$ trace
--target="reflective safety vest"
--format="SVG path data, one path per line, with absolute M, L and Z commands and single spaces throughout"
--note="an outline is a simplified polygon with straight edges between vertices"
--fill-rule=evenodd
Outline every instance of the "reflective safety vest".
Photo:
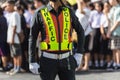
M 45 35 L 46 37 L 44 41 L 40 42 L 40 46 L 41 50 L 52 51 L 67 51 L 72 50 L 72 46 L 71 35 L 71 26 L 70 13 L 68 8 L 64 7 L 62 11 L 59 16 L 56 17 L 56 16 L 49 12 L 47 8 L 42 9 L 41 12 L 43 19 L 45 27 L 46 35 Z

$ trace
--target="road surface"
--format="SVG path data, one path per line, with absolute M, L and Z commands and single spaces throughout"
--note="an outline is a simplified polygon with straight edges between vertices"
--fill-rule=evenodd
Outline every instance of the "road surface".
M 102 70 L 89 70 L 91 71 L 81 72 L 77 72 L 76 75 L 76 80 L 120 80 L 120 70 L 116 71 L 108 72 L 110 71 Z M 30 73 L 19 73 L 13 76 L 7 75 L 3 72 L 0 72 L 0 80 L 41 80 L 39 76 L 40 75 L 34 75 Z M 57 76 L 55 80 L 59 80 Z

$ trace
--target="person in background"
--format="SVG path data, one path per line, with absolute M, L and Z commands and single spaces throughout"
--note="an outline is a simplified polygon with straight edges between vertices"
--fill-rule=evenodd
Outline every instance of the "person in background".
M 91 11 L 95 9 L 95 7 L 93 3 L 91 1 L 88 6 Z
M 118 69 L 120 66 L 120 1 L 118 0 L 109 0 L 109 2 L 112 7 L 109 14 L 110 26 L 110 28 L 107 34 L 107 37 L 111 39 L 110 42 L 109 47 L 113 52 L 113 56 L 114 64 L 113 65 L 115 69 Z
M 101 36 L 100 31 L 100 25 L 101 15 L 103 14 L 102 10 L 103 12 L 103 3 L 101 2 L 96 2 L 94 3 L 95 7 L 95 10 L 92 11 L 90 15 L 89 20 L 91 26 L 93 30 L 92 34 L 93 38 L 93 43 L 92 52 L 91 56 L 93 53 L 94 57 L 95 68 L 103 67 L 104 63 L 103 59 L 104 59 L 103 55 L 98 53 L 100 53 L 100 34 Z M 98 62 L 99 56 L 100 54 L 100 66 L 99 64 L 99 60 Z
M 90 44 L 89 45 L 90 55 L 89 68 L 93 68 L 94 66 L 93 65 L 93 61 L 94 55 L 92 54 L 93 42 L 94 36 L 92 31 L 90 34 L 89 42 Z M 95 8 L 94 3 L 90 2 L 88 4 L 88 8 L 89 8 L 91 12 L 95 10 Z M 90 12 L 90 14 L 91 14 L 91 13 Z M 90 26 L 91 28 L 91 25 Z
M 16 11 L 20 14 L 21 22 L 21 28 L 24 34 L 24 38 L 25 37 L 23 42 L 21 43 L 22 55 L 22 66 L 20 67 L 23 67 L 19 70 L 22 71 L 22 72 L 26 70 L 27 71 L 28 71 L 28 58 L 26 52 L 26 45 L 27 45 L 25 41 L 27 40 L 25 40 L 26 38 L 26 32 L 25 34 L 26 26 L 26 22 L 25 18 L 23 14 L 24 14 L 24 9 L 22 5 L 18 3 L 16 3 L 15 6 L 15 11 Z M 23 70 L 24 68 L 25 70 Z M 23 68 L 23 69 L 22 70 L 22 68 Z
M 7 21 L 7 25 L 9 25 L 10 20 L 9 20 L 11 13 L 10 13 L 6 10 L 7 8 L 6 7 L 7 1 L 5 1 L 1 6 L 4 11 L 3 14 Z M 10 47 L 8 48 L 9 50 L 9 52 L 8 55 L 9 53 L 8 58 L 8 66 L 11 70 L 13 67 L 13 62 L 12 58 L 10 54 Z M 9 46 L 9 45 L 8 44 L 8 46 Z
M 26 1 L 27 9 L 26 8 L 24 14 L 26 21 L 28 30 L 27 35 L 29 36 L 30 27 L 32 15 L 29 11 L 30 7 L 32 7 L 30 6 L 34 4 L 30 1 Z
M 15 4 L 16 3 L 12 0 L 8 0 L 6 6 L 6 10 L 10 13 L 12 14 L 9 16 L 9 21 L 7 35 L 7 42 L 8 42 L 10 46 L 10 50 L 12 58 L 13 58 L 14 68 L 11 70 L 7 72 L 6 73 L 10 75 L 13 75 L 19 72 L 21 67 L 21 61 L 22 57 L 21 59 L 22 55 L 21 57 L 22 53 L 21 49 L 20 40 L 18 34 L 20 33 L 21 29 L 21 21 L 19 13 L 14 10 Z
M 102 14 L 101 18 L 101 24 L 100 22 L 101 26 L 100 28 L 101 36 L 101 42 L 100 53 L 101 53 L 105 56 L 107 57 L 105 57 L 107 64 L 106 70 L 107 69 L 108 70 L 112 69 L 112 53 L 110 49 L 109 50 L 108 45 L 109 39 L 107 37 L 107 33 L 109 28 L 110 28 L 108 16 L 110 9 L 110 5 L 108 1 L 104 2 L 103 16 Z
M 86 35 L 85 39 L 85 43 L 84 48 L 85 49 L 84 56 L 84 67 L 83 65 L 82 70 L 86 70 L 85 71 L 89 69 L 90 53 L 89 47 L 90 33 L 92 30 L 89 23 L 88 18 L 89 20 L 90 8 L 89 10 L 87 3 L 90 1 L 86 0 L 77 0 L 78 9 L 76 11 L 76 16 L 78 17 L 79 21 L 81 24 L 85 32 L 85 37 Z
M 26 22 L 25 35 L 25 43 L 26 47 L 25 45 L 25 51 L 26 57 L 28 60 L 28 40 L 30 31 L 30 27 L 31 23 L 32 15 L 29 10 L 31 6 L 33 3 L 31 1 L 25 0 L 23 1 L 25 1 L 23 5 L 24 7 L 24 14 L 23 14 L 25 18 Z M 28 62 L 27 60 L 27 63 L 29 66 Z
M 0 6 L 0 55 L 2 62 L 2 67 L 4 71 L 8 71 L 9 69 L 7 63 L 8 65 L 8 61 L 9 49 L 9 45 L 7 43 L 7 32 L 8 26 L 7 25 L 7 21 L 3 14 L 3 10 Z

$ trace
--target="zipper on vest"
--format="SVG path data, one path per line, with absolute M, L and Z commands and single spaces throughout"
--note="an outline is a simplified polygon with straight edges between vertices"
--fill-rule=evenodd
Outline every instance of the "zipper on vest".
M 61 46 L 60 37 L 61 37 L 60 33 L 60 29 L 59 18 L 58 20 L 59 15 L 57 11 L 56 14 L 57 12 L 56 16 L 58 28 L 58 40 L 59 46 L 59 50 L 61 50 Z

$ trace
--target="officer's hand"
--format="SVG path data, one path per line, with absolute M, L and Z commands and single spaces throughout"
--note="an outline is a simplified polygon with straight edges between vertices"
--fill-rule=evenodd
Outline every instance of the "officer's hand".
M 78 71 L 81 67 L 82 60 L 83 56 L 83 54 L 77 53 L 74 55 L 75 60 L 76 60 L 78 68 L 77 66 L 76 71 Z
M 30 63 L 29 66 L 29 70 L 34 74 L 39 74 L 38 68 L 39 70 L 40 66 L 38 63 Z

